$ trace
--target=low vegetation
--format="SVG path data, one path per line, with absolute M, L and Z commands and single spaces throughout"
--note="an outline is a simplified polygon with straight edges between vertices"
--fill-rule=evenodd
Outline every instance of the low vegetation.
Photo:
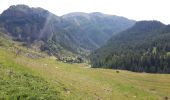
M 0 46 L 0 75 L 1 73 L 0 80 L 0 99 L 52 99 L 77 100 L 75 99 L 82 100 L 111 100 L 113 99 L 120 100 L 124 99 L 129 100 L 161 100 L 166 99 L 170 97 L 170 75 L 166 74 L 157 74 L 137 73 L 126 71 L 120 70 L 98 69 L 97 68 L 93 69 L 89 65 L 85 64 L 74 64 L 64 63 L 56 60 L 56 58 L 51 56 L 46 56 L 38 58 L 31 58 L 25 55 L 24 52 L 29 53 L 34 53 L 34 51 L 28 50 L 21 47 L 17 45 L 22 51 L 19 55 L 15 56 L 16 54 L 15 49 L 12 49 L 14 45 L 8 47 Z
M 15 57 L 15 53 L 11 53 L 6 51 L 7 47 L 6 49 L 2 48 L 0 48 L 0 99 L 3 100 L 9 99 L 12 100 L 29 99 L 29 100 L 36 99 L 42 100 L 46 99 L 61 99 L 59 96 L 60 92 L 46 80 L 29 69 L 25 67 L 25 66 L 18 63 L 14 60 L 16 56 Z

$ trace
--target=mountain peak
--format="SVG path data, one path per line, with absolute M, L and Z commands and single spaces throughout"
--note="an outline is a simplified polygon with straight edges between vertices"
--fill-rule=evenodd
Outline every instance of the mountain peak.
M 164 24 L 159 21 L 154 20 L 150 21 L 147 21 L 146 20 L 142 21 L 136 22 L 135 26 L 146 27 L 146 26 L 150 27 L 151 26 L 157 28 L 164 26 L 166 26 Z
M 18 9 L 16 8 L 22 9 L 20 8 L 25 9 L 29 9 L 30 7 L 26 5 L 22 4 L 18 4 L 20 5 L 13 5 L 8 8 L 11 9 Z
M 130 27 L 134 24 L 134 21 L 128 20 L 121 17 L 118 19 L 113 16 L 100 13 L 92 13 L 94 14 L 92 17 L 91 13 L 76 12 L 64 15 L 60 17 L 56 16 L 48 11 L 41 8 L 35 8 L 24 5 L 14 5 L 4 11 L 0 17 L 0 24 L 14 39 L 23 41 L 24 42 L 28 43 L 28 44 L 38 40 L 44 41 L 45 44 L 42 46 L 42 50 L 47 50 L 54 53 L 55 54 L 60 52 L 62 48 L 67 51 L 74 53 L 78 53 L 82 54 L 83 53 L 88 52 L 97 48 L 106 42 L 112 35 L 117 33 Z
M 11 6 L 0 15 L 3 17 L 24 17 L 30 15 L 34 15 L 39 14 L 40 16 L 40 14 L 44 16 L 51 14 L 46 10 L 42 8 L 32 8 L 26 5 L 13 5 Z
M 136 22 L 136 24 L 129 30 L 137 30 L 141 32 L 149 32 L 155 30 L 160 29 L 166 26 L 166 25 L 160 22 L 160 21 L 153 20 L 151 21 L 142 21 Z

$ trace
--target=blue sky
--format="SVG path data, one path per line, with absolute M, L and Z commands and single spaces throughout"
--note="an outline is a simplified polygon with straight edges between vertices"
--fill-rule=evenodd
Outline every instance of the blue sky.
M 122 16 L 126 17 L 130 19 L 139 20 L 158 20 L 166 24 L 170 24 L 170 16 L 169 12 L 170 8 L 169 3 L 170 5 L 170 0 L 0 0 L 0 13 L 4 10 L 8 8 L 10 5 L 23 4 L 29 5 L 31 7 L 41 7 L 48 10 L 53 13 L 60 16 L 71 12 L 84 12 L 88 13 L 93 12 L 101 12 L 107 14 Z

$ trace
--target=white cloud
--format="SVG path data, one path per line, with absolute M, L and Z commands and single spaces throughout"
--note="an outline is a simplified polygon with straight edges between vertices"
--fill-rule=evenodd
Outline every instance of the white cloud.
M 7 9 L 10 5 L 19 4 L 26 4 L 33 7 L 41 7 L 50 11 L 56 14 L 57 15 L 61 15 L 72 12 L 100 12 L 108 14 L 110 14 L 122 16 L 132 19 L 139 20 L 159 20 L 165 23 L 170 23 L 170 16 L 169 12 L 170 6 L 169 7 L 170 1 L 168 0 L 0 0 L 0 12 L 1 12 L 5 9 Z

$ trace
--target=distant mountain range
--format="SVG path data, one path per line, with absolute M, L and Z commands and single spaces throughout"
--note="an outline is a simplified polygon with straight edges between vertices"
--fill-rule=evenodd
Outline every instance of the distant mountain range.
M 92 53 L 91 58 L 91 62 L 93 67 L 111 68 L 116 69 L 122 69 L 141 72 L 163 73 L 170 73 L 170 27 L 169 25 L 165 25 L 162 23 L 158 21 L 141 21 L 139 22 L 138 22 L 132 27 L 114 36 L 103 46 L 97 50 Z
M 53 14 L 48 11 L 41 8 L 31 8 L 25 5 L 14 5 L 12 6 L 11 6 L 0 15 L 0 23 L 1 31 L 3 31 L 7 34 L 13 37 L 14 40 L 25 42 L 27 46 L 31 46 L 32 44 L 36 45 L 40 45 L 40 49 L 44 51 L 47 51 L 55 55 L 62 54 L 67 54 L 68 52 L 74 54 L 85 55 L 93 50 L 97 49 L 98 48 L 106 42 L 111 36 L 120 32 L 127 29 L 135 24 L 135 20 L 130 20 L 126 18 L 117 16 L 109 15 L 104 14 L 96 12 L 94 13 L 80 13 L 82 12 L 71 13 L 66 15 L 60 16 L 60 17 Z
M 41 8 L 31 8 L 25 5 L 15 5 L 11 6 L 0 15 L 0 29 L 1 33 L 4 33 L 9 36 L 14 40 L 23 42 L 23 45 L 32 48 L 44 51 L 57 57 L 62 59 L 64 58 L 60 58 L 64 56 L 72 57 L 76 57 L 77 61 L 80 62 L 82 61 L 81 57 L 88 58 L 90 53 L 90 62 L 92 67 L 120 69 L 122 69 L 140 72 L 165 73 L 170 73 L 170 25 L 166 25 L 158 21 L 141 21 L 137 22 L 120 16 L 108 15 L 97 12 L 91 13 L 87 13 L 77 12 L 68 14 L 61 16 L 57 16 L 53 14 L 48 11 Z M 68 58 L 67 60 L 74 62 L 73 59 Z

